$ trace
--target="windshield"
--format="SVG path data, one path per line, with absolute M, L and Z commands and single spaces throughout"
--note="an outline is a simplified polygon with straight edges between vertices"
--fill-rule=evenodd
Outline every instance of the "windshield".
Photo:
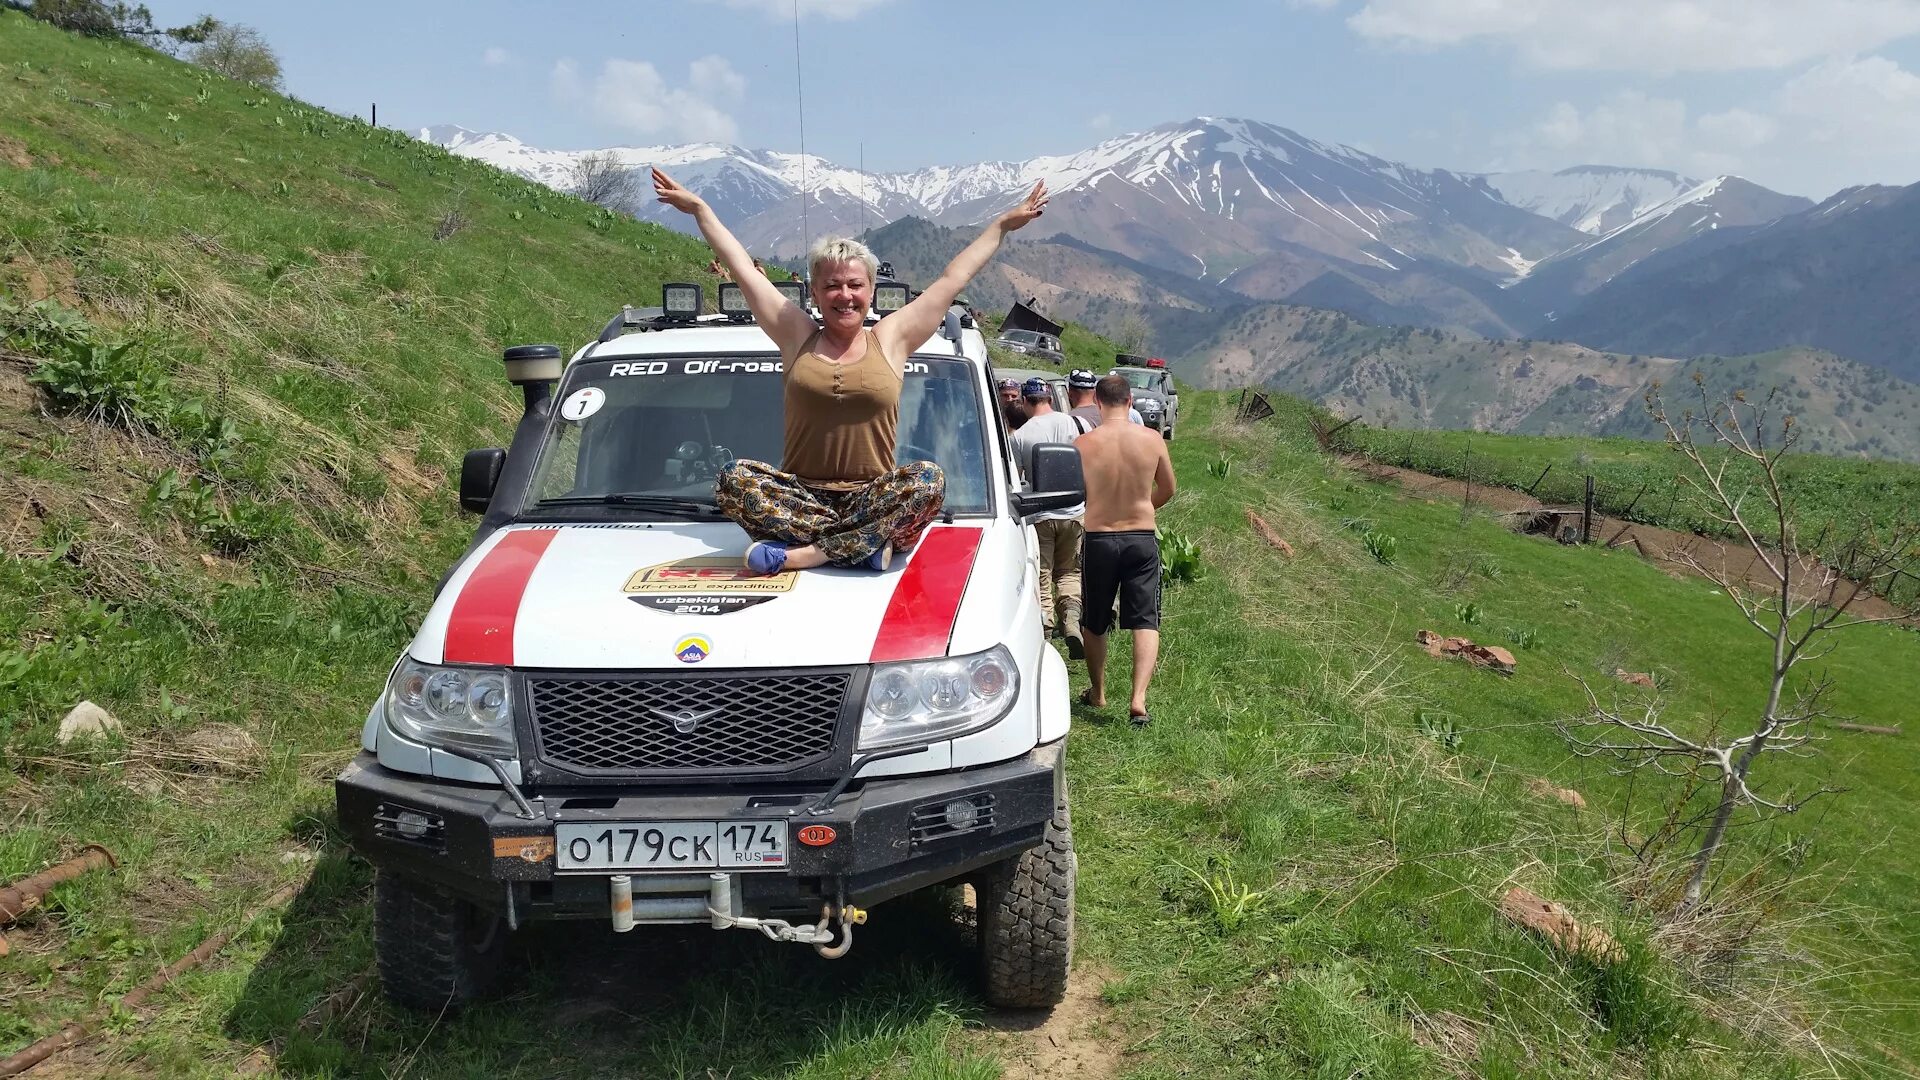
M 1149 389 L 1153 387 L 1160 373 L 1155 371 L 1140 369 L 1116 369 L 1113 373 L 1122 375 L 1127 379 L 1129 386 L 1135 389 Z
M 1029 345 L 1038 343 L 1040 337 L 1035 331 L 1021 330 L 1010 330 L 1001 335 L 1002 340 Z
M 541 446 L 525 510 L 544 500 L 595 500 L 610 495 L 663 497 L 712 503 L 717 470 L 734 459 L 754 459 L 778 465 L 783 453 L 783 391 L 779 356 L 769 353 L 762 356 L 668 357 L 578 362 L 569 368 L 556 395 L 555 417 Z M 896 461 L 933 460 L 947 475 L 946 508 L 954 514 L 985 514 L 989 507 L 984 423 L 969 361 L 918 357 L 910 360 L 900 402 Z M 658 509 L 639 506 L 633 512 L 645 515 Z

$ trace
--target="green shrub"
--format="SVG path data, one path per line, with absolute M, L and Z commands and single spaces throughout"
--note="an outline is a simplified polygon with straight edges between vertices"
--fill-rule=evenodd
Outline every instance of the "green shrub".
M 1161 578 L 1163 586 L 1184 582 L 1199 581 L 1205 574 L 1197 541 L 1172 530 L 1156 528 L 1156 532 L 1161 562 Z
M 1397 538 L 1390 534 L 1369 529 L 1362 534 L 1362 540 L 1368 552 L 1375 560 L 1384 565 L 1393 565 L 1397 554 Z
M 1206 468 L 1210 475 L 1219 479 L 1224 479 L 1230 476 L 1232 469 L 1232 460 L 1223 453 L 1207 464 Z

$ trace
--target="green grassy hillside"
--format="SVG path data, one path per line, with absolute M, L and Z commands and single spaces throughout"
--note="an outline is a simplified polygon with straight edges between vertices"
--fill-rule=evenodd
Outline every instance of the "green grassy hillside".
M 850 957 L 833 963 L 741 933 L 609 934 L 594 925 L 539 927 L 515 945 L 531 977 L 507 1000 L 460 1015 L 410 1016 L 382 1004 L 372 972 L 367 870 L 340 843 L 328 782 L 356 745 L 362 716 L 440 574 L 467 541 L 447 477 L 463 448 L 500 443 L 515 410 L 495 360 L 503 343 L 584 340 L 614 308 L 705 262 L 698 243 L 633 223 L 382 131 L 232 84 L 133 47 L 82 41 L 0 13 L 0 880 L 19 877 L 91 840 L 112 846 L 123 865 L 60 887 L 0 956 L 0 1054 L 110 1002 L 290 882 L 301 890 L 212 961 L 55 1066 L 82 1075 L 979 1077 L 1014 1075 L 1036 1056 L 1085 1076 L 1692 1077 L 1881 1076 L 1918 1055 L 1912 870 L 1884 842 L 1916 809 L 1910 743 L 1840 735 L 1821 767 L 1857 789 L 1840 811 L 1778 833 L 1744 830 L 1733 869 L 1777 839 L 1797 836 L 1814 892 L 1789 892 L 1750 965 L 1667 935 L 1621 888 L 1632 876 L 1609 838 L 1622 790 L 1601 771 L 1569 760 L 1546 727 L 1571 701 L 1565 672 L 1619 663 L 1659 671 L 1687 715 L 1747 707 L 1737 618 L 1706 590 L 1614 553 L 1563 550 L 1355 480 L 1309 448 L 1296 408 L 1247 431 L 1220 422 L 1221 401 L 1195 393 L 1173 451 L 1184 488 L 1166 522 L 1199 542 L 1205 576 L 1170 589 L 1154 727 L 1138 731 L 1112 712 L 1077 711 L 1068 762 L 1081 860 L 1075 1030 L 1098 1064 L 1062 1062 L 1029 1018 L 991 1015 L 970 989 L 966 923 L 939 897 L 877 908 Z M 1911 634 L 1867 632 L 1833 657 L 1847 709 L 1877 719 L 1920 695 Z M 1625 962 L 1602 965 L 1560 954 L 1495 915 L 1495 898 L 1514 883 L 1560 900 L 1625 943 Z M 1410 642 L 1417 627 L 1532 636 L 1513 679 L 1430 660 Z M 125 734 L 85 748 L 55 742 L 59 717 L 84 697 L 117 713 Z M 1528 793 L 1540 776 L 1587 791 L 1585 813 Z M 1245 510 L 1263 512 L 1297 552 L 1285 560 L 1250 531 Z M 1367 554 L 1367 531 L 1399 537 L 1392 562 Z M 1076 329 L 1068 347 L 1089 357 L 1112 345 Z M 1471 601 L 1484 631 L 1449 623 Z
M 1606 515 L 1709 536 L 1732 536 L 1695 489 L 1686 484 L 1687 463 L 1663 443 L 1631 438 L 1597 438 L 1489 434 L 1464 431 L 1413 431 L 1355 425 L 1341 431 L 1342 445 L 1383 463 L 1490 486 L 1529 489 L 1544 501 L 1576 506 L 1583 500 L 1585 476 L 1594 476 L 1596 507 Z M 1899 525 L 1920 519 L 1920 465 L 1796 453 L 1785 460 L 1782 473 L 1792 490 L 1804 542 L 1820 546 L 1822 556 L 1836 559 L 1867 528 L 1884 536 Z M 1728 476 L 1735 485 L 1753 483 L 1758 472 L 1745 462 L 1736 462 Z M 1912 593 L 1917 582 L 1902 581 L 1903 595 Z

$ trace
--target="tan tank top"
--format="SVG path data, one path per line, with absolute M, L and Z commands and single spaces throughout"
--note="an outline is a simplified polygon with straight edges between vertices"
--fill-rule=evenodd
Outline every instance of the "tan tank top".
M 816 331 L 785 370 L 784 392 L 785 436 L 782 468 L 809 486 L 829 490 L 852 490 L 895 467 L 897 418 L 902 382 L 871 330 L 862 330 L 867 337 L 865 356 L 853 363 L 834 363 L 813 351 L 821 332 Z

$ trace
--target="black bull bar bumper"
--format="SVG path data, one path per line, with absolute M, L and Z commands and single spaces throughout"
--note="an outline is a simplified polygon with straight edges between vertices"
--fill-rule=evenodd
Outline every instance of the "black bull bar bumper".
M 335 781 L 337 814 L 357 851 L 381 869 L 436 886 L 515 919 L 604 917 L 609 909 L 606 872 L 555 872 L 555 824 L 688 820 L 789 821 L 788 864 L 783 870 L 738 873 L 747 913 L 817 913 L 822 899 L 866 906 L 968 874 L 1040 844 L 1047 823 L 1065 798 L 1063 739 L 1010 761 L 945 773 L 866 780 L 843 794 L 822 814 L 807 809 L 825 792 L 710 785 L 666 791 L 645 787 L 568 792 L 541 791 L 534 798 L 535 820 L 520 817 L 503 789 L 391 771 L 363 750 Z M 973 827 L 957 831 L 940 824 L 943 807 L 964 798 L 983 810 Z M 797 839 L 807 825 L 829 826 L 833 842 L 811 847 Z M 636 893 L 646 887 L 647 872 L 632 874 Z

